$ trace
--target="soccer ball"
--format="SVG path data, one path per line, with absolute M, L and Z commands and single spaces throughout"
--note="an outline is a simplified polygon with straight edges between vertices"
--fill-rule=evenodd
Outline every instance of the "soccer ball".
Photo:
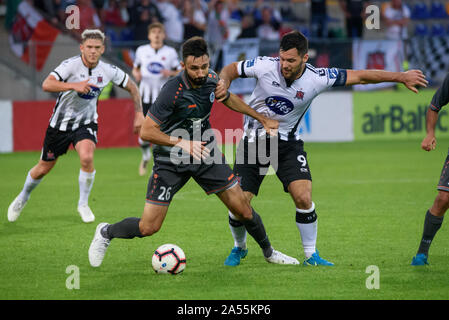
M 172 244 L 164 244 L 157 248 L 153 255 L 152 260 L 152 267 L 156 273 L 168 273 L 174 275 L 180 273 L 185 270 L 186 264 L 186 259 L 185 254 L 181 248 L 176 245 Z

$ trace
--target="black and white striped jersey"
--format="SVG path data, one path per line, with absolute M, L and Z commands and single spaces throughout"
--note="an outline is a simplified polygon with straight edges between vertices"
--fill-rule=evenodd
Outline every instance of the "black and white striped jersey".
M 282 73 L 279 58 L 265 57 L 258 57 L 251 60 L 240 61 L 238 64 L 238 73 L 241 78 L 252 77 L 257 79 L 257 84 L 250 98 L 249 105 L 258 112 L 272 119 L 279 121 L 279 137 L 283 140 L 299 140 L 299 124 L 304 115 L 307 111 L 315 97 L 322 92 L 332 87 L 340 86 L 344 86 L 346 82 L 346 70 L 335 68 L 316 68 L 307 63 L 303 74 L 292 83 L 288 85 Z M 251 117 L 245 115 L 244 122 L 245 135 L 251 140 L 258 134 L 265 134 L 263 127 L 259 122 Z
M 93 122 L 96 123 L 98 118 L 97 109 L 98 98 L 102 90 L 111 81 L 122 88 L 126 87 L 129 77 L 126 73 L 116 66 L 106 63 L 100 60 L 96 67 L 91 69 L 85 66 L 80 55 L 65 60 L 50 73 L 58 80 L 65 82 L 80 82 L 89 79 L 89 84 L 93 84 L 89 93 L 82 94 L 72 90 L 60 92 L 55 105 L 50 121 L 50 126 L 61 131 L 73 131 L 80 127 Z

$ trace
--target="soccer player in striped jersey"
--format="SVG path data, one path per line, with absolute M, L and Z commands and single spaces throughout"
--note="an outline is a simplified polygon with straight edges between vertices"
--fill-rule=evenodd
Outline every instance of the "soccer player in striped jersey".
M 123 70 L 100 60 L 105 48 L 104 44 L 105 36 L 99 29 L 88 29 L 83 32 L 80 47 L 81 54 L 65 60 L 51 72 L 42 85 L 43 91 L 59 93 L 46 133 L 39 162 L 29 171 L 22 190 L 8 208 L 8 220 L 12 222 L 16 221 L 28 200 L 32 191 L 51 170 L 55 165 L 58 157 L 66 153 L 70 145 L 73 145 L 79 156 L 81 168 L 79 174 L 79 199 L 77 208 L 83 222 L 88 223 L 94 221 L 95 217 L 88 205 L 88 199 L 95 178 L 94 153 L 97 141 L 97 109 L 98 97 L 103 89 L 110 81 L 131 93 L 135 108 L 134 133 L 139 131 L 144 119 L 142 111 L 141 98 L 137 86 Z
M 296 207 L 295 215 L 297 227 L 300 233 L 305 256 L 304 265 L 334 265 L 320 257 L 316 249 L 317 231 L 317 216 L 312 196 L 312 180 L 304 146 L 298 131 L 299 123 L 309 108 L 314 98 L 322 92 L 333 87 L 382 82 L 400 82 L 417 94 L 416 86 L 427 86 L 427 81 L 420 70 L 412 70 L 405 72 L 389 72 L 381 70 L 347 70 L 336 68 L 315 68 L 308 63 L 308 42 L 306 37 L 296 30 L 283 36 L 280 45 L 279 58 L 259 57 L 249 60 L 231 63 L 222 69 L 216 95 L 218 99 L 224 96 L 232 81 L 239 77 L 252 77 L 257 79 L 257 84 L 251 96 L 249 104 L 252 108 L 272 119 L 279 121 L 277 175 L 283 185 L 284 191 L 290 194 Z M 244 135 L 237 151 L 236 159 L 243 159 L 243 163 L 235 162 L 234 173 L 240 178 L 242 187 L 250 201 L 258 192 L 264 177 L 260 172 L 270 164 L 253 163 L 247 160 L 253 158 L 248 150 L 253 150 L 258 155 L 258 142 L 263 143 L 265 134 L 261 125 L 258 121 L 245 116 Z M 245 228 L 235 217 L 233 212 L 229 211 L 229 222 L 235 245 L 224 264 L 235 267 L 247 253 Z
M 170 77 L 177 75 L 181 70 L 180 60 L 175 49 L 164 44 L 165 34 L 165 30 L 163 24 L 156 22 L 149 25 L 148 30 L 148 38 L 150 43 L 138 47 L 136 51 L 132 74 L 139 84 L 140 93 L 142 98 L 143 112 L 145 117 L 151 105 L 156 99 L 162 87 Z M 150 143 L 147 141 L 143 141 L 139 136 L 139 143 L 142 153 L 142 158 L 139 167 L 139 175 L 144 176 L 147 171 L 147 165 L 151 158 Z
M 449 151 L 448 155 L 444 162 L 442 171 L 439 182 L 437 187 L 438 193 L 431 208 L 425 213 L 424 227 L 421 241 L 416 256 L 413 257 L 411 265 L 415 266 L 428 265 L 428 254 L 430 246 L 437 232 L 442 225 L 444 216 L 449 207 Z M 426 114 L 426 129 L 427 133 L 421 144 L 421 148 L 427 151 L 435 150 L 436 144 L 435 130 L 438 120 L 439 111 L 449 103 L 449 73 L 440 88 L 435 93 Z

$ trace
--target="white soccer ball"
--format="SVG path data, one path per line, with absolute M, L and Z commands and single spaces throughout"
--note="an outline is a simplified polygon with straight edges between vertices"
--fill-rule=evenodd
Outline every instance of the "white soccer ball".
M 184 251 L 178 246 L 173 244 L 164 244 L 157 248 L 153 255 L 152 260 L 152 266 L 155 272 L 158 273 L 167 274 L 167 273 L 175 275 L 180 273 L 185 270 L 186 264 L 186 259 Z

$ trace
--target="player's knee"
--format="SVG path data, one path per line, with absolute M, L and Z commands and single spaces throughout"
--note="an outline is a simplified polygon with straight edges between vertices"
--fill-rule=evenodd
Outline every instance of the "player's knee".
M 307 209 L 311 208 L 312 204 L 311 194 L 300 194 L 294 196 L 294 201 L 296 205 L 297 208 L 303 209 L 307 210 Z
M 439 191 L 435 201 L 442 211 L 446 211 L 449 207 L 449 192 L 443 191 Z
M 140 223 L 139 225 L 139 229 L 142 236 L 147 237 L 145 236 L 150 236 L 158 232 L 159 231 L 161 226 L 151 225 Z
M 80 162 L 82 167 L 84 168 L 88 168 L 92 166 L 93 165 L 93 161 L 94 157 L 92 153 L 88 153 L 80 155 Z

